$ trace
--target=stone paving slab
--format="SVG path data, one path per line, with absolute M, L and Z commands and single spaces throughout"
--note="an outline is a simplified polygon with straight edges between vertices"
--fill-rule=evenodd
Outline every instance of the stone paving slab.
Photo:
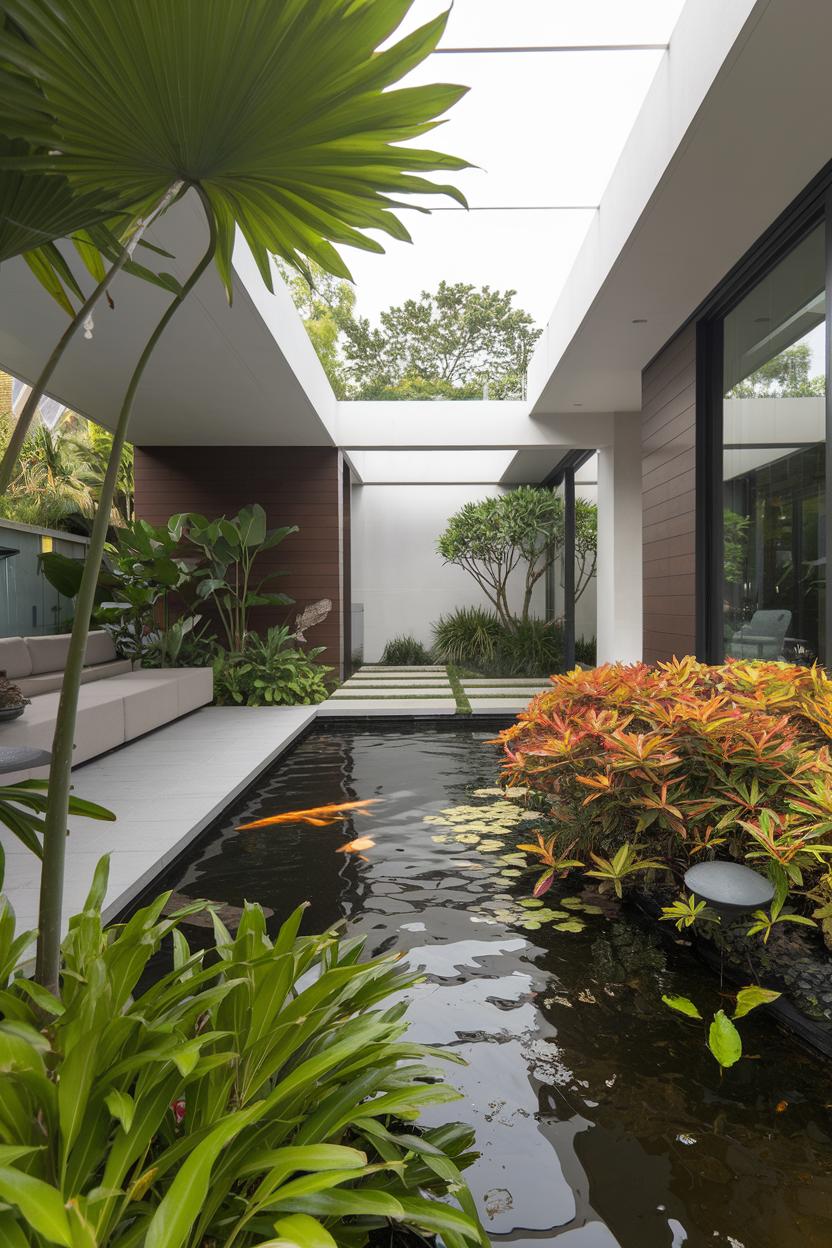
M 63 931 L 70 915 L 81 911 L 97 861 L 105 852 L 111 855 L 110 878 L 102 914 L 110 921 L 306 728 L 315 719 L 317 706 L 277 708 L 206 707 L 72 771 L 74 790 L 77 795 L 106 806 L 118 816 L 115 824 L 75 817 L 71 818 L 67 848 L 63 912 Z M 5 887 L 17 915 L 18 932 L 36 926 L 40 872 L 39 861 L 6 830 L 0 826 L 0 840 L 6 855 Z
M 545 689 L 550 687 L 546 679 L 517 677 L 509 678 L 496 678 L 479 677 L 475 678 L 461 678 L 461 682 L 465 688 L 495 688 L 500 687 Z
M 425 675 L 414 677 L 408 677 L 396 675 L 392 676 L 353 676 L 345 683 L 354 686 L 371 686 L 392 684 L 415 687 L 448 684 L 448 678 L 441 673 L 430 676 Z
M 319 718 L 328 718 L 352 716 L 356 717 L 369 716 L 374 717 L 393 716 L 406 717 L 423 716 L 430 717 L 456 715 L 456 701 L 452 698 L 425 698 L 421 699 L 377 698 L 340 698 L 332 697 L 317 708 Z
M 363 665 L 353 674 L 358 675 L 364 672 L 385 672 L 389 673 L 396 672 L 404 673 L 437 672 L 445 671 L 445 665 L 441 664 L 435 665 L 403 665 L 399 666 L 389 665 Z
M 468 698 L 472 714 L 487 713 L 491 714 L 500 713 L 507 715 L 514 715 L 527 708 L 529 699 L 524 697 L 518 698 L 514 697 L 488 698 Z
M 465 685 L 464 690 L 468 699 L 487 697 L 497 698 L 502 697 L 524 697 L 528 700 L 542 691 L 539 687 L 510 686 L 490 687 L 472 687 Z
M 424 690 L 415 690 L 411 688 L 398 688 L 392 687 L 374 688 L 366 690 L 348 686 L 344 686 L 334 691 L 331 697 L 336 698 L 367 699 L 375 700 L 390 699 L 399 701 L 433 699 L 454 696 L 450 684 Z

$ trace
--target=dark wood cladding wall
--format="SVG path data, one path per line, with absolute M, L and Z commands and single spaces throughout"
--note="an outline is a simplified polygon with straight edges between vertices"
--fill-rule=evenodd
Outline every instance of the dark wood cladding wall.
M 642 374 L 642 446 L 644 658 L 647 662 L 695 653 L 695 580 L 696 332 L 693 324 L 679 333 Z
M 295 524 L 300 530 L 263 555 L 256 568 L 263 573 L 280 570 L 286 572 L 273 586 L 297 600 L 292 608 L 256 608 L 251 615 L 252 626 L 261 631 L 272 624 L 293 622 L 295 614 L 309 603 L 329 597 L 334 608 L 326 620 L 309 631 L 308 644 L 327 648 L 320 660 L 340 669 L 344 604 L 342 590 L 344 508 L 350 497 L 342 491 L 341 457 L 335 448 L 181 446 L 135 448 L 135 514 L 154 524 L 163 524 L 174 512 L 195 511 L 210 517 L 234 514 L 247 504 L 259 502 L 266 510 L 270 528 Z

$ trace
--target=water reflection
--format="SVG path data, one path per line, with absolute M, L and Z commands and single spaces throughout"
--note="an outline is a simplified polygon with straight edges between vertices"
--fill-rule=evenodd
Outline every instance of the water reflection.
M 749 1016 L 744 1036 L 747 1059 L 722 1078 L 699 1037 L 660 1006 L 661 993 L 676 992 L 716 1002 L 715 980 L 683 951 L 664 946 L 650 927 L 629 912 L 591 917 L 582 933 L 519 932 L 475 909 L 508 887 L 495 864 L 461 844 L 432 842 L 423 816 L 470 799 L 471 789 L 493 783 L 498 765 L 486 731 L 463 727 L 366 732 L 341 726 L 308 736 L 171 871 L 163 883 L 190 896 L 211 896 L 236 906 L 253 899 L 274 909 L 273 925 L 303 898 L 312 901 L 307 931 L 346 918 L 350 934 L 366 933 L 370 953 L 399 949 L 426 979 L 410 992 L 413 1038 L 451 1047 L 470 1064 L 448 1069 L 465 1102 L 432 1111 L 434 1118 L 461 1117 L 475 1125 L 482 1158 L 468 1175 L 494 1242 L 529 1248 L 557 1239 L 559 1248 L 670 1248 L 685 1244 L 737 1248 L 818 1248 L 832 1244 L 832 1149 L 827 1068 L 762 1016 Z M 233 828 L 284 809 L 380 796 L 373 818 L 322 829 L 291 825 L 238 833 Z M 364 861 L 334 851 L 371 828 L 375 846 Z

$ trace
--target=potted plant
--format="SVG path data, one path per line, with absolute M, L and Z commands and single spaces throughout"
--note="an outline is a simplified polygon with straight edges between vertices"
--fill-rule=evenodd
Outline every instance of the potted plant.
M 15 719 L 22 715 L 25 707 L 30 702 L 22 693 L 19 687 L 9 680 L 5 670 L 0 670 L 0 723 Z

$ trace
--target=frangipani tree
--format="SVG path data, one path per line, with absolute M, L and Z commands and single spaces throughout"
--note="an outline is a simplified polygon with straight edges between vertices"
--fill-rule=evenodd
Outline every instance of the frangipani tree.
M 438 551 L 446 563 L 460 567 L 471 575 L 493 605 L 502 624 L 510 631 L 515 631 L 518 621 L 528 622 L 535 587 L 551 563 L 562 553 L 565 536 L 563 499 L 549 489 L 522 486 L 501 495 L 466 504 L 450 518 L 437 543 Z M 575 557 L 576 561 L 575 602 L 581 597 L 595 572 L 597 541 L 597 508 L 579 497 L 576 501 Z M 513 571 L 524 567 L 523 601 L 519 618 L 512 612 L 508 598 L 508 584 Z
M 378 252 L 384 249 L 368 229 L 407 241 L 409 234 L 395 213 L 408 194 L 448 194 L 465 204 L 456 187 L 437 184 L 423 175 L 434 170 L 457 171 L 467 166 L 464 160 L 401 143 L 425 135 L 466 90 L 462 87 L 436 84 L 390 89 L 434 49 L 446 25 L 444 14 L 379 52 L 406 15 L 412 0 L 117 0 L 50 0 L 48 6 L 26 0 L 4 0 L 4 9 L 25 38 L 3 34 L 0 49 L 0 114 L 30 152 L 1 162 L 27 172 L 63 174 L 76 194 L 101 193 L 117 198 L 134 219 L 158 216 L 189 191 L 199 196 L 208 229 L 205 253 L 163 314 L 140 353 L 120 411 L 80 589 L 54 740 L 42 873 L 38 976 L 49 987 L 57 984 L 64 850 L 74 729 L 83 656 L 114 488 L 135 394 L 152 351 L 172 317 L 213 262 L 231 299 L 233 247 L 238 230 L 249 244 L 265 284 L 272 288 L 273 255 L 304 273 L 310 259 L 335 276 L 351 276 L 336 247 L 347 245 Z M 22 76 L 31 87 L 20 93 Z

